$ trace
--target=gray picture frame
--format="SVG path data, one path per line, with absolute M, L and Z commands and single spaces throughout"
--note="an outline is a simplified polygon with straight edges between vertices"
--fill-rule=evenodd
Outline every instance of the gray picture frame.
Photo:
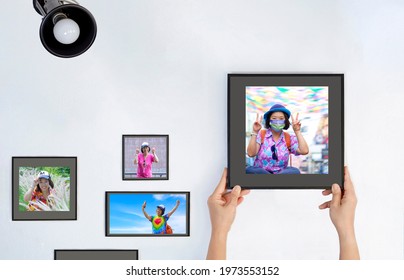
M 54 249 L 54 260 L 139 260 L 139 253 L 137 249 L 91 249 L 87 250 L 79 249 Z
M 35 221 L 72 220 L 77 220 L 77 157 L 12 157 L 12 221 Z M 70 167 L 70 187 L 69 198 L 70 204 L 69 211 L 19 211 L 19 167 L 38 167 L 40 166 L 55 167 Z
M 228 132 L 227 136 L 228 144 L 228 189 L 240 184 L 241 188 L 253 189 L 321 189 L 330 188 L 333 183 L 343 184 L 344 154 L 344 74 L 228 74 Z M 246 166 L 245 156 L 246 134 L 246 86 L 327 86 L 329 93 L 329 144 L 328 148 L 329 154 L 329 174 L 292 174 L 288 175 L 258 174 L 246 174 L 245 170 Z
M 190 237 L 190 191 L 107 191 L 105 194 L 105 236 L 110 237 L 170 237 Z M 176 196 L 181 195 L 185 195 L 185 233 L 175 233 L 175 229 L 173 234 L 167 234 L 139 233 L 127 233 L 129 232 L 113 233 L 111 230 L 111 221 L 110 217 L 111 213 L 111 203 L 110 196 L 113 195 L 123 195 L 127 196 L 134 195 L 171 195 Z M 154 213 L 155 209 L 150 209 L 150 204 L 146 210 L 150 214 Z M 120 218 L 127 219 L 124 215 L 119 215 Z M 163 200 L 161 203 L 165 203 Z M 150 229 L 151 231 L 151 224 Z
M 169 180 L 169 135 L 165 134 L 126 134 L 122 136 L 122 180 L 126 181 L 126 180 L 130 181 L 137 180 L 141 181 L 150 180 Z M 159 163 L 153 163 L 153 177 L 149 178 L 136 178 L 136 167 L 132 166 L 133 162 L 133 158 L 136 148 L 140 148 L 141 142 L 148 142 L 152 148 L 155 142 L 160 142 L 162 141 L 164 142 L 163 149 L 157 150 L 156 153 L 160 161 Z M 156 167 L 161 170 L 155 172 Z

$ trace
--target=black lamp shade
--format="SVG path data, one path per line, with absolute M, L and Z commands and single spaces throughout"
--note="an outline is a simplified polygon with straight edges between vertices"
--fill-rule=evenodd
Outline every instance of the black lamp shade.
M 40 28 L 40 38 L 43 45 L 50 53 L 56 56 L 64 58 L 71 58 L 80 55 L 90 48 L 96 38 L 97 28 L 95 19 L 89 11 L 81 6 L 72 4 L 65 4 L 57 7 L 50 11 L 43 19 Z M 61 44 L 55 37 L 53 31 L 54 26 L 53 17 L 58 13 L 63 13 L 70 19 L 76 22 L 80 29 L 80 34 L 77 40 L 71 44 Z

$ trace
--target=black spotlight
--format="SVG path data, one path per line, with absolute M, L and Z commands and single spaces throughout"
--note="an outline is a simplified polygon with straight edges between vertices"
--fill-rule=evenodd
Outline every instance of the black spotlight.
M 33 0 L 33 4 L 36 11 L 43 16 L 42 22 L 40 28 L 40 38 L 43 45 L 50 53 L 56 56 L 64 58 L 70 58 L 80 55 L 89 49 L 95 40 L 97 29 L 95 19 L 89 11 L 81 6 L 76 1 L 70 0 Z

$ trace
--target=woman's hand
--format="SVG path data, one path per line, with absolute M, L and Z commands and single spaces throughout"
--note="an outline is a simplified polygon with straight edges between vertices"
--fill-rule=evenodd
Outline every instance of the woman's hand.
M 31 198 L 32 194 L 39 182 L 39 179 L 37 178 L 33 180 L 33 182 L 32 187 L 28 189 L 28 190 L 24 195 L 24 201 L 29 202 Z
M 137 148 L 135 152 L 137 156 L 140 152 L 140 149 Z
M 145 209 L 146 207 L 146 202 L 145 200 L 142 206 L 142 209 Z
M 33 185 L 32 186 L 35 190 L 35 188 L 39 183 L 39 179 L 37 178 L 33 180 Z
M 52 195 L 49 195 L 47 199 L 48 205 L 51 209 L 55 207 L 56 203 L 56 201 L 55 196 L 51 194 Z
M 318 207 L 321 209 L 330 209 L 330 217 L 338 233 L 339 234 L 343 234 L 354 230 L 354 225 L 355 209 L 357 204 L 357 200 L 353 184 L 351 180 L 349 172 L 347 167 L 345 167 L 344 187 L 344 191 L 342 193 L 340 186 L 337 184 L 333 184 L 331 190 L 324 190 L 322 195 L 327 196 L 332 194 L 332 200 L 325 202 Z
M 180 204 L 180 201 L 178 199 L 176 202 L 176 206 L 177 208 Z
M 253 124 L 253 131 L 254 133 L 258 133 L 262 128 L 262 115 L 259 115 L 259 113 L 257 113 L 256 121 Z
M 295 132 L 296 132 L 300 131 L 301 127 L 301 123 L 299 119 L 298 120 L 299 114 L 300 113 L 297 113 L 296 118 L 296 120 L 293 116 L 293 114 L 291 114 L 292 122 L 292 127 L 294 131 Z
M 360 259 L 359 251 L 356 240 L 354 227 L 355 211 L 357 200 L 353 184 L 347 167 L 345 167 L 344 186 L 344 191 L 342 191 L 339 185 L 333 184 L 331 190 L 324 190 L 322 194 L 326 196 L 332 193 L 332 200 L 325 202 L 318 207 L 321 209 L 329 209 L 330 218 L 336 229 L 339 237 L 340 247 L 340 260 L 349 260 Z
M 243 196 L 248 194 L 251 191 L 247 190 L 241 190 L 240 186 L 235 186 L 232 191 L 227 192 L 226 188 L 227 168 L 223 172 L 222 177 L 219 183 L 214 191 L 211 195 L 208 200 L 208 205 L 210 214 L 210 218 L 212 226 L 212 232 L 216 232 L 222 234 L 226 234 L 228 233 L 235 218 L 237 206 L 242 202 L 244 198 Z
M 152 154 L 154 155 L 156 152 L 156 150 L 154 146 L 152 149 Z
M 215 190 L 209 198 L 208 203 L 212 228 L 211 237 L 207 255 L 207 260 L 222 260 L 226 259 L 227 235 L 235 218 L 237 206 L 244 200 L 243 196 L 248 194 L 250 190 L 241 190 L 240 186 L 235 186 L 232 191 L 226 192 L 226 185 L 227 169 L 225 169 L 221 179 Z

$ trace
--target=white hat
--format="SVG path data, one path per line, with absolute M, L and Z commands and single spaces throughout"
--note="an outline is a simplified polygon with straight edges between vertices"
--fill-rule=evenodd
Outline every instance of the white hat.
M 49 180 L 51 178 L 50 174 L 46 171 L 40 171 L 38 175 L 38 179 L 44 178 L 45 179 Z

